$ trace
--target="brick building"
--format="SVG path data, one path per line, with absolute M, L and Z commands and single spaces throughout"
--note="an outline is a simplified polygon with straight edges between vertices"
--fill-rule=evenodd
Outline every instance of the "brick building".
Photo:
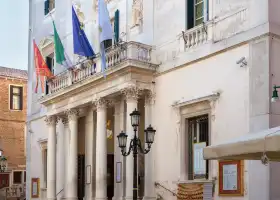
M 26 161 L 25 156 L 25 130 L 26 114 L 27 82 L 27 70 L 11 69 L 13 68 L 0 67 L 0 147 L 3 152 L 3 154 L 7 159 L 8 165 L 6 171 L 0 174 L 0 188 L 25 183 L 26 178 L 25 165 Z

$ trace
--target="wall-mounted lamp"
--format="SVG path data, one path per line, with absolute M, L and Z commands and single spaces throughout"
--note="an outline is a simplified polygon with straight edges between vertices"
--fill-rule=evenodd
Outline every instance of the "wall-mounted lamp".
M 279 100 L 278 92 L 277 89 L 280 88 L 280 86 L 278 86 L 274 85 L 273 88 L 274 89 L 272 95 L 271 102 L 275 102 Z

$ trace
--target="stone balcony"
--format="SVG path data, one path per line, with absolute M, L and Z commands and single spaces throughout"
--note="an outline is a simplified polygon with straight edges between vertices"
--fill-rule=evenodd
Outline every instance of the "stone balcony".
M 96 87 L 109 88 L 109 84 L 112 88 L 116 84 L 121 84 L 125 82 L 144 82 L 148 80 L 151 81 L 158 65 L 152 61 L 152 47 L 141 43 L 130 41 L 132 42 L 125 42 L 106 50 L 106 62 L 107 68 L 104 74 L 101 69 L 101 59 L 98 54 L 97 57 L 94 61 L 96 65 L 93 65 L 92 61 L 86 60 L 79 63 L 71 70 L 67 70 L 57 75 L 48 83 L 49 87 L 49 94 L 44 96 L 39 100 L 41 104 L 47 106 L 51 104 L 62 100 L 74 95 Z

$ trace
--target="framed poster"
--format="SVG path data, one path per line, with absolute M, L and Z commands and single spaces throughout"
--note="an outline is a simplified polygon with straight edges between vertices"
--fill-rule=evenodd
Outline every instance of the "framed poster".
M 31 197 L 34 198 L 39 198 L 39 193 L 40 183 L 39 178 L 32 178 L 31 181 Z
M 122 179 L 122 163 L 121 162 L 117 162 L 116 165 L 116 183 L 121 183 Z
M 219 195 L 222 196 L 243 196 L 244 194 L 244 162 L 240 160 L 236 161 L 219 161 Z
M 91 182 L 91 165 L 87 165 L 86 168 L 86 184 L 90 184 Z

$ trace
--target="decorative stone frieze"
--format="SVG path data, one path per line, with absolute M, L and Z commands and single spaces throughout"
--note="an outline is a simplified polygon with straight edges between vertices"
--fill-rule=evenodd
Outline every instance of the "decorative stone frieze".
M 140 88 L 136 86 L 132 85 L 133 86 L 130 86 L 121 90 L 121 92 L 124 96 L 125 94 L 126 100 L 138 100 L 139 98 L 143 93 L 143 89 Z
M 57 117 L 55 116 L 46 116 L 45 121 L 48 126 L 52 125 L 56 125 L 57 121 Z
M 70 109 L 66 111 L 65 112 L 65 113 L 68 117 L 68 121 L 74 120 L 78 118 L 79 117 L 79 113 L 78 109 Z

